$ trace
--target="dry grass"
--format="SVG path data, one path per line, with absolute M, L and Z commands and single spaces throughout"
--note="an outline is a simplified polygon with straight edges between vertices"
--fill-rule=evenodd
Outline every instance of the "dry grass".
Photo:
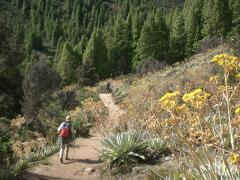
M 240 130 L 239 126 L 240 122 L 240 116 L 234 112 L 240 103 L 239 99 L 240 95 L 239 81 L 233 77 L 236 72 L 226 74 L 226 70 L 210 61 L 216 55 L 227 52 L 231 54 L 231 50 L 226 47 L 221 47 L 203 54 L 199 54 L 180 64 L 169 67 L 162 71 L 154 74 L 150 74 L 142 79 L 132 78 L 129 84 L 127 79 L 123 79 L 111 82 L 115 83 L 114 94 L 115 98 L 119 104 L 126 112 L 121 118 L 118 129 L 125 131 L 130 129 L 141 130 L 147 130 L 164 138 L 168 143 L 170 148 L 179 150 L 181 157 L 188 157 L 189 160 L 184 162 L 180 159 L 176 157 L 181 174 L 188 178 L 194 177 L 202 179 L 206 179 L 207 176 L 200 174 L 206 170 L 211 178 L 215 179 L 218 175 L 223 176 L 225 175 L 239 177 L 237 172 L 224 174 L 221 170 L 225 168 L 234 169 L 234 165 L 239 163 Z M 166 104 L 160 100 L 167 92 L 169 97 Z M 171 97 L 173 92 L 178 92 L 175 98 Z M 220 163 L 210 164 L 213 160 Z M 192 167 L 194 170 L 194 174 L 189 171 Z M 236 159 L 229 161 L 229 156 Z M 203 146 L 203 150 L 198 148 Z M 207 164 L 206 168 L 203 164 Z M 202 152 L 199 155 L 198 151 Z

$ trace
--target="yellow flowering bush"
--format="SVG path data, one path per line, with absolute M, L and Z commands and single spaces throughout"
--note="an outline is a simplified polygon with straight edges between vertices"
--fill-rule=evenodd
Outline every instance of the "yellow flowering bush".
M 233 56 L 231 56 L 227 54 L 222 54 L 215 56 L 212 60 L 212 62 L 214 62 L 218 64 L 223 67 L 224 71 L 228 73 L 234 71 L 238 71 L 240 68 L 240 58 Z
M 180 94 L 178 91 L 177 92 L 169 93 L 166 94 L 162 97 L 161 97 L 159 101 L 161 106 L 167 109 L 173 110 L 176 106 L 177 101 L 178 97 Z
M 240 107 L 238 107 L 235 111 L 236 114 L 240 115 Z
M 240 80 L 240 73 L 236 75 L 235 78 L 239 80 Z
M 228 84 L 228 76 L 230 72 L 237 72 L 239 68 L 239 58 L 238 58 L 224 54 L 215 57 L 212 61 L 217 63 L 223 67 L 225 71 L 225 84 L 223 85 L 219 84 L 220 76 L 212 76 L 206 84 L 206 85 L 211 86 L 211 91 L 212 95 L 199 88 L 190 92 L 185 93 L 182 97 L 180 91 L 167 93 L 159 99 L 160 111 L 155 113 L 161 112 L 158 119 L 149 123 L 148 128 L 154 130 L 164 136 L 168 136 L 168 138 L 172 140 L 177 137 L 175 131 L 180 130 L 183 135 L 190 143 L 199 144 L 210 144 L 216 146 L 229 146 L 227 138 L 230 137 L 230 144 L 234 150 L 234 141 L 237 142 L 240 137 L 235 133 L 239 127 L 240 123 L 239 118 L 232 117 L 231 112 L 232 107 L 230 102 L 234 99 L 235 95 L 239 94 L 238 87 Z M 215 115 L 212 117 L 207 113 L 216 113 L 217 108 L 219 112 L 217 115 L 217 119 Z M 235 110 L 236 115 L 240 113 L 240 108 Z M 220 102 L 224 99 L 227 103 Z M 225 114 L 224 121 L 222 118 L 223 114 Z
M 218 82 L 219 78 L 219 76 L 212 76 L 211 78 L 210 76 L 209 82 Z
M 189 155 L 184 153 L 187 151 L 181 151 L 187 147 L 190 147 L 192 151 L 196 151 L 202 148 L 209 148 L 210 152 L 209 156 L 221 156 L 220 152 L 224 152 L 224 160 L 229 159 L 228 163 L 235 162 L 239 157 L 235 155 L 231 155 L 231 160 L 229 153 L 240 150 L 240 106 L 240 90 L 238 82 L 236 79 L 240 79 L 240 63 L 239 58 L 225 54 L 221 54 L 213 58 L 212 62 L 215 62 L 223 68 L 224 73 L 216 69 L 216 74 L 207 75 L 200 78 L 196 75 L 194 80 L 189 80 L 192 76 L 183 76 L 179 73 L 175 76 L 169 78 L 169 73 L 165 73 L 166 76 L 159 75 L 153 78 L 152 76 L 133 84 L 129 89 L 128 94 L 121 103 L 122 109 L 126 111 L 123 117 L 119 122 L 117 126 L 122 123 L 125 129 L 146 129 L 153 134 L 157 134 L 169 143 L 171 147 L 175 148 L 180 150 L 182 154 Z M 155 84 L 160 80 L 164 79 L 160 87 Z M 176 82 L 176 76 L 181 76 L 182 81 L 178 79 Z M 216 68 L 215 63 L 210 63 L 212 67 Z M 195 76 L 195 72 L 190 71 Z M 149 78 L 152 82 L 149 83 Z M 202 150 L 201 155 L 204 154 Z
M 210 95 L 211 94 L 209 94 L 205 92 L 201 89 L 197 89 L 192 92 L 188 93 L 183 96 L 182 100 L 186 103 L 197 109 L 202 107 L 203 104 Z
M 233 164 L 238 164 L 240 162 L 240 158 L 238 154 L 234 153 L 231 153 L 229 157 L 230 162 Z

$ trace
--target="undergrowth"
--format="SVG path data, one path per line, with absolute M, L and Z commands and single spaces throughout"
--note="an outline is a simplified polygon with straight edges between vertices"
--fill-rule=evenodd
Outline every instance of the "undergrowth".
M 218 177 L 230 179 L 238 179 L 239 175 L 240 155 L 239 151 L 240 139 L 239 129 L 240 115 L 240 103 L 239 99 L 240 95 L 240 58 L 223 53 L 218 55 L 218 51 L 214 51 L 210 57 L 208 54 L 208 60 L 203 60 L 199 62 L 195 60 L 186 64 L 181 64 L 180 66 L 167 68 L 163 71 L 154 75 L 149 75 L 141 79 L 133 81 L 129 86 L 121 82 L 120 86 L 125 86 L 126 95 L 120 102 L 121 106 L 126 112 L 115 122 L 111 122 L 111 126 L 115 128 L 112 133 L 134 130 L 140 132 L 144 130 L 156 134 L 166 142 L 168 147 L 174 155 L 177 168 L 172 176 L 161 171 L 154 171 L 154 177 L 170 179 L 172 178 L 179 179 L 185 178 L 190 179 L 220 179 Z M 203 57 L 196 56 L 196 59 L 204 59 Z M 112 126 L 114 124 L 119 126 Z

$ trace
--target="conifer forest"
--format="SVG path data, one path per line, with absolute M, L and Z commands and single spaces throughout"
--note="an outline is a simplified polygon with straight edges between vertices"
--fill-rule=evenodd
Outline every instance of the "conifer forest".
M 228 45 L 235 48 L 235 55 L 239 57 L 240 41 L 240 0 L 0 0 L 0 180 L 10 177 L 19 177 L 25 167 L 20 161 L 25 151 L 18 154 L 17 143 L 28 142 L 33 139 L 45 138 L 46 144 L 54 147 L 57 126 L 66 116 L 74 110 L 77 120 L 73 124 L 80 136 L 88 134 L 89 130 L 85 124 L 95 125 L 103 112 L 90 112 L 87 105 L 88 101 L 95 104 L 95 111 L 102 109 L 98 95 L 101 90 L 101 83 L 109 79 L 113 80 L 123 77 L 130 86 L 120 86 L 112 84 L 112 94 L 116 103 L 123 108 L 131 101 L 141 103 L 141 100 L 132 100 L 130 94 L 138 96 L 145 87 L 150 88 L 145 94 L 151 92 L 156 99 L 167 93 L 163 89 L 168 87 L 170 92 L 175 91 L 172 87 L 174 83 L 167 84 L 168 78 L 177 71 L 182 76 L 196 65 L 186 66 L 184 71 L 176 70 L 166 76 L 156 76 L 156 79 L 162 79 L 155 84 L 138 86 L 138 93 L 129 87 L 138 85 L 131 82 L 145 77 L 146 72 L 158 72 L 167 67 L 175 67 L 185 63 L 197 54 L 203 54 L 207 56 L 208 52 L 222 45 Z M 200 70 L 198 74 L 193 73 L 175 81 L 186 83 L 191 81 L 187 78 L 194 76 L 200 76 L 209 70 L 209 74 L 219 72 L 216 68 L 211 70 L 199 65 Z M 225 83 L 229 77 L 229 84 L 235 82 L 231 77 L 231 73 L 227 74 L 225 69 Z M 230 132 L 230 143 L 233 147 L 233 136 Z M 203 82 L 197 78 L 192 84 Z M 161 84 L 167 85 L 163 88 L 155 88 Z M 201 63 L 202 59 L 196 59 L 196 64 Z M 31 146 L 31 153 L 38 151 Z M 201 85 L 202 89 L 207 91 L 205 85 Z M 210 173 L 213 179 L 218 176 Z M 140 119 L 144 117 L 139 115 L 135 119 Z M 176 111 L 171 109 L 171 116 Z M 150 122 L 146 127 L 150 126 L 154 129 Z M 223 65 L 219 61 L 215 60 L 218 64 Z M 125 119 L 130 120 L 134 115 Z M 174 98 L 180 94 L 175 93 Z M 142 104 L 148 103 L 147 99 Z M 183 88 L 185 94 L 187 88 Z M 155 117 L 152 113 L 149 117 Z

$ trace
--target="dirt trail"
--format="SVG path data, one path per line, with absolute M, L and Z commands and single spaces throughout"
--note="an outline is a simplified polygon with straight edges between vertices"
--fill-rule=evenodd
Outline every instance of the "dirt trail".
M 23 179 L 32 180 L 53 180 L 51 179 L 60 180 L 90 180 L 101 179 L 98 175 L 97 168 L 101 163 L 99 160 L 98 155 L 99 155 L 98 150 L 100 150 L 100 139 L 97 135 L 93 135 L 89 138 L 81 138 L 77 139 L 75 144 L 75 148 L 70 148 L 69 153 L 70 160 L 64 160 L 63 164 L 60 163 L 58 153 L 52 156 L 48 160 L 49 164 L 45 165 L 41 164 L 27 171 Z
M 69 153 L 70 160 L 64 160 L 63 164 L 60 163 L 58 153 L 48 158 L 48 163 L 45 165 L 41 164 L 37 166 L 27 170 L 24 176 L 24 179 L 31 180 L 92 180 L 105 179 L 107 178 L 100 177 L 99 173 L 97 169 L 102 163 L 99 159 L 100 142 L 101 138 L 98 134 L 94 133 L 89 133 L 92 135 L 88 138 L 78 138 L 75 143 L 75 148 L 70 148 Z M 116 118 L 124 112 L 117 106 L 113 102 L 111 94 L 100 94 L 99 96 L 105 105 L 109 110 L 109 118 Z
M 120 118 L 118 117 L 125 113 L 124 111 L 119 108 L 119 106 L 117 106 L 114 102 L 112 98 L 112 95 L 110 94 L 99 94 L 100 98 L 106 107 L 108 108 L 109 112 L 109 118 L 111 119 L 115 119 Z

